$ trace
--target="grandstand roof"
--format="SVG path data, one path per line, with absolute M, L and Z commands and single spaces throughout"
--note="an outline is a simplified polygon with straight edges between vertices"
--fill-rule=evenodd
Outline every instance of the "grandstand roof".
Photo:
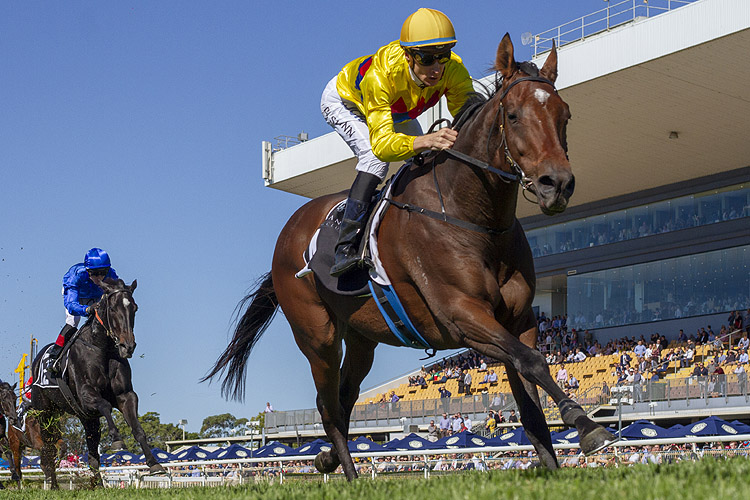
M 571 108 L 573 118 L 568 128 L 570 156 L 578 187 L 571 201 L 574 206 L 739 168 L 750 164 L 750 148 L 745 133 L 750 129 L 750 101 L 746 84 L 750 77 L 750 3 L 738 0 L 703 0 L 653 18 L 639 20 L 565 46 L 559 50 L 559 91 Z M 346 146 L 334 132 L 274 153 L 272 167 L 264 174 L 270 187 L 310 197 L 347 189 L 353 180 L 355 160 Z M 518 208 L 519 217 L 537 215 L 540 211 L 533 205 L 522 201 Z M 546 57 L 543 53 L 536 61 L 540 66 Z M 677 132 L 677 139 L 669 138 L 672 132 Z

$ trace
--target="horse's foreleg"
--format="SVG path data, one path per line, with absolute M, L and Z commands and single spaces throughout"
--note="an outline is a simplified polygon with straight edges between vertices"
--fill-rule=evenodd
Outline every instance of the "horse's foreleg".
M 126 422 L 131 429 L 134 437 L 142 449 L 147 463 L 150 466 L 149 473 L 161 473 L 166 472 L 154 456 L 148 442 L 148 439 L 138 419 L 138 398 L 136 392 L 129 392 L 124 394 L 117 396 L 118 407 L 122 413 Z
M 92 486 L 102 486 L 103 482 L 100 472 L 100 462 L 99 445 L 101 437 L 100 434 L 100 422 L 98 417 L 95 418 L 80 420 L 84 428 L 89 458 L 89 467 L 93 473 L 92 482 Z
M 95 395 L 96 401 L 94 405 L 102 416 L 105 418 L 108 428 L 108 433 L 111 443 L 111 449 L 115 451 L 124 449 L 124 443 L 118 429 L 117 428 L 112 415 L 112 410 L 113 408 L 109 401 L 97 395 Z
M 521 378 L 515 368 L 506 366 L 506 370 L 514 397 L 519 407 L 521 421 L 527 436 L 535 448 L 541 464 L 550 469 L 560 468 L 553 448 L 549 430 L 541 405 L 536 385 Z M 526 345 L 532 348 L 536 346 L 538 329 L 535 327 L 521 334 L 520 340 Z
M 9 462 L 12 468 L 11 475 L 11 479 L 17 483 L 20 488 L 22 477 L 21 467 L 22 453 L 23 449 L 21 443 L 21 438 L 18 430 L 9 425 L 8 436 L 7 435 L 10 458 Z
M 523 382 L 515 368 L 511 366 L 506 366 L 506 371 L 514 398 L 519 407 L 520 419 L 527 436 L 537 452 L 541 464 L 550 469 L 555 469 L 559 467 L 552 444 L 550 433 L 542 410 L 540 406 L 536 386 Z
M 453 314 L 455 327 L 464 335 L 466 344 L 484 354 L 502 361 L 508 366 L 512 365 L 524 379 L 546 391 L 559 407 L 563 421 L 568 425 L 576 427 L 579 432 L 581 449 L 587 456 L 615 441 L 614 437 L 605 429 L 591 420 L 576 402 L 568 398 L 551 376 L 545 358 L 538 350 L 530 348 L 513 335 L 495 319 L 494 314 L 488 303 L 469 297 L 465 297 L 452 300 L 450 310 Z

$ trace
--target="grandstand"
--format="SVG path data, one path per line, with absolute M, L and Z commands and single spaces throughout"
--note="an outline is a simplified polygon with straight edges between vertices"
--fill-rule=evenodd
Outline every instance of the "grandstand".
M 568 317 L 568 328 L 590 329 L 601 344 L 625 337 L 648 337 L 657 331 L 671 341 L 666 350 L 682 348 L 676 333 L 682 328 L 690 335 L 702 327 L 724 325 L 730 311 L 750 309 L 750 153 L 745 132 L 750 129 L 750 106 L 743 83 L 750 72 L 750 3 L 738 0 L 700 0 L 692 2 L 649 2 L 650 14 L 632 4 L 632 15 L 595 33 L 570 34 L 555 28 L 531 37 L 542 51 L 554 37 L 560 49 L 558 89 L 575 116 L 568 129 L 571 162 L 578 187 L 566 213 L 551 218 L 538 214 L 536 206 L 520 201 L 518 215 L 534 252 L 537 275 L 536 312 Z M 712 363 L 718 353 L 708 344 L 698 345 L 692 362 L 668 361 L 658 381 L 648 381 L 640 393 L 630 393 L 621 409 L 609 389 L 617 385 L 619 354 L 599 354 L 578 363 L 566 363 L 566 370 L 579 381 L 576 397 L 601 423 L 642 418 L 688 421 L 704 417 L 707 411 L 747 420 L 747 388 L 742 375 L 731 372 L 703 377 L 691 377 L 696 362 Z M 352 433 L 388 436 L 421 428 L 443 411 L 468 413 L 476 423 L 484 418 L 488 407 L 507 413 L 514 405 L 503 366 L 486 361 L 499 377 L 495 384 L 482 384 L 485 372 L 470 367 L 471 385 L 459 394 L 459 379 L 451 378 L 442 383 L 426 376 L 425 384 L 409 385 L 408 378 L 419 374 L 419 369 L 362 393 L 352 416 Z M 335 132 L 282 150 L 264 144 L 263 175 L 267 186 L 311 197 L 347 189 L 353 179 L 355 160 Z M 316 410 L 274 413 L 267 421 L 269 437 L 278 440 L 324 435 Z M 444 105 L 419 117 L 424 130 L 437 118 L 447 117 Z M 553 425 L 561 425 L 553 408 L 546 415 Z M 533 61 L 540 66 L 547 54 L 540 50 Z M 441 386 L 451 392 L 452 398 L 439 398 Z M 551 363 L 550 372 L 554 378 L 560 366 Z M 561 26 L 585 25 L 581 19 Z M 389 401 L 392 390 L 399 401 Z M 639 361 L 631 354 L 631 366 Z

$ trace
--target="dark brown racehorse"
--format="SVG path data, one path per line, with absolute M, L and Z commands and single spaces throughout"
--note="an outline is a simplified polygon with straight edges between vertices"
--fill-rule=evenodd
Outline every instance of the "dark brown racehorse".
M 15 385 L 11 386 L 3 381 L 0 385 L 0 410 L 8 415 L 8 428 L 7 439 L 11 457 L 12 480 L 16 482 L 20 487 L 22 479 L 22 460 L 24 449 L 28 448 L 36 450 L 40 453 L 52 453 L 54 459 L 41 461 L 43 471 L 46 477 L 53 477 L 55 468 L 59 459 L 63 458 L 67 449 L 64 441 L 60 439 L 51 447 L 45 448 L 40 425 L 35 416 L 31 414 L 26 415 L 25 423 L 19 422 L 16 413 L 16 404 Z
M 566 424 L 578 428 L 582 450 L 589 454 L 615 441 L 613 436 L 586 416 L 585 412 L 556 385 L 542 355 L 534 348 L 538 332 L 531 305 L 536 291 L 532 253 L 515 213 L 519 183 L 508 181 L 509 174 L 518 174 L 519 181 L 537 197 L 541 211 L 549 215 L 564 211 L 575 186 L 566 152 L 565 128 L 570 116 L 568 107 L 555 90 L 557 55 L 554 47 L 541 70 L 528 63 L 515 63 L 511 39 L 506 33 L 497 50 L 495 68 L 502 80 L 499 90 L 464 121 L 453 149 L 475 160 L 445 160 L 412 165 L 393 191 L 393 200 L 441 213 L 439 184 L 446 214 L 474 225 L 470 228 L 391 206 L 380 225 L 379 250 L 384 267 L 411 320 L 430 345 L 438 349 L 470 348 L 504 363 L 526 432 L 536 449 L 541 462 L 550 469 L 558 466 L 537 393 L 537 385 L 554 399 Z M 317 469 L 331 473 L 340 463 L 348 480 L 357 476 L 346 444 L 351 411 L 358 397 L 360 384 L 371 368 L 377 343 L 399 345 L 371 298 L 339 297 L 320 287 L 312 276 L 297 280 L 294 273 L 303 267 L 302 252 L 332 206 L 344 197 L 339 193 L 310 201 L 293 215 L 278 237 L 271 272 L 263 277 L 260 287 L 242 301 L 251 303 L 236 327 L 233 339 L 205 379 L 227 370 L 222 386 L 224 394 L 240 399 L 244 396 L 246 362 L 251 349 L 280 305 L 293 331 L 296 342 L 309 361 L 317 391 L 317 406 L 333 449 L 316 456 Z M 347 345 L 342 365 L 342 340 Z
M 106 280 L 101 285 L 104 294 L 94 307 L 94 314 L 81 329 L 76 340 L 70 345 L 68 367 L 64 378 L 71 391 L 72 399 L 56 388 L 41 388 L 35 384 L 32 388 L 32 407 L 39 411 L 38 420 L 45 422 L 64 412 L 78 416 L 84 428 L 89 456 L 89 466 L 94 473 L 93 485 L 102 485 L 102 479 L 99 470 L 100 417 L 106 418 L 113 450 L 123 449 L 124 444 L 112 416 L 112 408 L 119 409 L 143 451 L 151 473 L 160 473 L 165 471 L 153 455 L 146 436 L 138 420 L 138 397 L 133 388 L 131 370 L 128 359 L 132 357 L 136 344 L 133 330 L 137 306 L 132 296 L 138 282 L 127 285 L 121 280 Z M 55 426 L 42 425 L 42 434 L 45 451 L 59 438 L 59 429 Z M 35 380 L 39 380 L 40 354 L 31 365 Z M 41 455 L 42 464 L 50 460 L 52 453 L 43 451 Z M 49 479 L 53 488 L 58 487 L 53 473 Z

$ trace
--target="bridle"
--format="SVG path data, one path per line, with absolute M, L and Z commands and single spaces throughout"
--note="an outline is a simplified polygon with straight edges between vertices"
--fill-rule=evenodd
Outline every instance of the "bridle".
M 119 338 L 111 328 L 109 298 L 119 293 L 128 293 L 132 295 L 129 289 L 118 289 L 104 294 L 100 302 L 104 302 L 105 306 L 104 309 L 105 313 L 106 323 L 101 317 L 98 312 L 98 307 L 94 307 L 95 318 L 105 330 L 108 337 L 114 341 L 115 345 L 119 345 Z
M 527 191 L 539 197 L 533 187 L 533 182 L 513 158 L 508 146 L 505 128 L 506 113 L 502 102 L 512 88 L 520 83 L 532 81 L 548 84 L 557 93 L 554 83 L 548 79 L 537 76 L 529 76 L 519 78 L 509 83 L 507 87 L 497 96 L 499 103 L 497 111 L 487 135 L 486 147 L 488 159 L 492 158 L 490 146 L 494 129 L 499 128 L 501 139 L 500 145 L 503 149 L 505 159 L 510 168 L 510 173 L 492 166 L 488 163 L 456 150 L 448 149 L 436 152 L 431 152 L 430 157 L 432 164 L 433 177 L 441 208 L 441 214 L 412 204 L 397 202 L 389 197 L 384 200 L 400 209 L 414 212 L 470 230 L 495 235 L 504 234 L 512 230 L 516 224 L 515 217 L 511 226 L 505 229 L 497 229 L 479 225 L 447 215 L 443 198 L 437 178 L 436 169 L 440 159 L 447 156 L 463 163 L 498 175 L 504 183 L 509 184 L 518 182 L 522 188 L 523 198 L 532 203 L 539 203 L 527 197 Z M 448 119 L 441 119 L 434 122 L 428 130 L 428 134 L 433 132 L 440 124 L 444 123 L 458 131 L 470 118 L 475 117 L 475 112 L 488 101 L 475 104 L 466 110 L 460 118 L 453 125 Z M 424 156 L 419 155 L 413 159 L 415 164 L 422 165 L 427 161 Z M 499 118 L 502 113 L 502 121 L 498 124 Z
M 504 151 L 505 159 L 512 173 L 505 172 L 477 159 L 451 149 L 445 151 L 448 155 L 466 164 L 487 170 L 496 174 L 506 183 L 519 182 L 524 194 L 524 198 L 531 202 L 537 203 L 526 196 L 526 190 L 537 196 L 533 188 L 533 181 L 525 173 L 519 164 L 514 159 L 509 149 L 507 140 L 505 127 L 506 113 L 502 102 L 512 88 L 520 83 L 530 81 L 540 82 L 550 85 L 555 93 L 557 93 L 554 83 L 545 78 L 536 76 L 529 76 L 516 79 L 507 86 L 497 98 L 500 102 L 487 136 L 486 147 L 487 157 L 492 158 L 490 145 L 495 127 L 499 127 L 501 141 L 500 145 Z M 502 121 L 498 124 L 498 120 L 502 114 Z

